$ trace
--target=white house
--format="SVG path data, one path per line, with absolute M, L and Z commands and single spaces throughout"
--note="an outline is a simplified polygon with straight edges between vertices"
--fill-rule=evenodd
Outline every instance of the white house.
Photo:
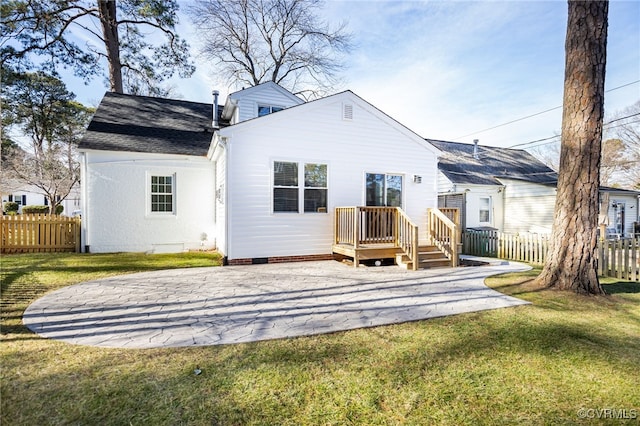
M 2 207 L 5 202 L 14 202 L 18 204 L 18 213 L 22 213 L 22 208 L 25 206 L 38 205 L 36 206 L 48 205 L 48 198 L 39 192 L 38 188 L 28 185 L 16 187 L 7 190 L 5 189 L 1 197 Z M 79 195 L 80 191 L 79 186 L 74 186 L 69 194 L 61 203 L 63 207 L 62 215 L 71 216 L 75 211 L 79 211 L 80 207 L 80 199 Z
M 182 101 L 107 93 L 99 106 L 80 146 L 82 170 L 83 234 L 85 249 L 94 252 L 134 251 L 175 251 L 216 247 L 231 264 L 332 258 L 335 207 L 374 205 L 399 206 L 425 233 L 426 209 L 437 205 L 437 148 L 352 92 L 347 91 L 306 103 L 274 83 L 267 83 L 231 94 L 222 106 Z
M 491 228 L 510 233 L 550 233 L 553 223 L 557 181 L 557 173 L 524 150 L 512 149 L 442 141 L 428 140 L 443 152 L 439 162 L 438 190 L 440 207 L 457 207 L 461 209 L 463 218 L 462 223 L 464 228 Z M 634 223 L 638 221 L 638 191 L 600 187 L 600 201 L 608 207 L 599 220 L 604 223 L 610 236 L 627 236 L 634 231 Z

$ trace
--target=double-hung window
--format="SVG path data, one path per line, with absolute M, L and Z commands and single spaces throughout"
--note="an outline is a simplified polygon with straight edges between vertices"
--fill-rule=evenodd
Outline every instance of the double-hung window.
M 174 213 L 175 209 L 175 176 L 173 175 L 168 176 L 152 175 L 150 178 L 150 209 L 151 213 Z
M 273 212 L 280 212 L 327 212 L 327 165 L 318 163 L 306 163 L 275 161 L 273 171 Z

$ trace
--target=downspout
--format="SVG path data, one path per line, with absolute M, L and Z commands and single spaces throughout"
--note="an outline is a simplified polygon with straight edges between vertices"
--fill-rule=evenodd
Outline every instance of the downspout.
M 80 170 L 81 196 L 81 252 L 88 253 L 90 249 L 88 238 L 89 217 L 87 191 L 88 178 L 87 167 L 87 152 L 80 152 L 80 161 L 81 165 Z
M 230 234 L 231 220 L 229 204 L 230 180 L 229 181 L 230 158 L 230 146 L 227 137 L 221 137 L 220 142 L 224 150 L 225 162 L 225 187 L 223 193 L 225 217 L 225 246 L 225 254 L 224 263 L 228 265 L 228 258 L 231 251 L 231 243 Z

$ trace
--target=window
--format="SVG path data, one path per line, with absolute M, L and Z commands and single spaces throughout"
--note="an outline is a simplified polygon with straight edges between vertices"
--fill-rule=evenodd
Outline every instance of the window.
M 305 172 L 304 207 L 304 212 L 327 212 L 327 164 L 305 164 Z
M 275 212 L 299 212 L 299 200 L 298 195 L 299 191 L 298 184 L 298 164 L 293 162 L 274 162 L 274 195 L 273 199 Z
M 366 206 L 386 206 L 401 207 L 402 205 L 403 177 L 399 175 L 366 173 Z
M 151 207 L 150 211 L 153 213 L 174 213 L 174 176 L 151 176 Z
M 285 162 L 275 161 L 274 166 L 273 197 L 273 208 L 274 212 L 327 212 L 327 164 L 309 163 Z
M 16 203 L 16 204 L 20 206 L 22 205 L 23 206 L 27 204 L 26 199 L 26 195 L 9 195 L 9 201 L 12 202 L 12 201 Z
M 479 199 L 480 204 L 479 211 L 479 220 L 480 222 L 489 223 L 490 221 L 490 198 L 486 197 L 483 197 Z
M 258 108 L 258 117 L 260 117 L 276 112 L 283 110 L 283 108 L 281 107 L 273 106 L 259 105 Z

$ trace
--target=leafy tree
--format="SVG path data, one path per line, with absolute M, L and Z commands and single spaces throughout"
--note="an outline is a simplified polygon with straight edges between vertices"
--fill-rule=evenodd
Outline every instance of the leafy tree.
M 79 180 L 79 165 L 77 159 L 76 147 L 93 111 L 74 100 L 75 95 L 67 90 L 63 82 L 58 79 L 40 71 L 33 73 L 17 74 L 5 73 L 5 85 L 2 96 L 4 131 L 9 129 L 16 130 L 28 138 L 23 149 L 14 149 L 11 156 L 3 161 L 2 174 L 2 181 L 16 180 L 39 189 L 48 200 L 53 209 L 67 197 L 73 187 Z
M 597 275 L 597 261 L 596 257 L 598 205 L 603 115 L 608 9 L 608 1 L 592 1 L 568 0 L 568 22 L 565 49 L 566 54 L 560 163 L 554 219 L 550 250 L 542 272 L 536 280 L 542 287 L 550 287 L 586 294 L 604 294 Z
M 0 56 L 3 67 L 10 67 L 16 70 L 35 69 L 35 65 L 51 74 L 61 67 L 72 67 L 77 75 L 88 80 L 101 72 L 100 61 L 103 57 L 107 61 L 110 86 L 112 92 L 163 95 L 159 84 L 178 72 L 181 77 L 189 77 L 195 70 L 189 61 L 188 44 L 177 35 L 175 29 L 178 5 L 176 0 L 66 0 L 49 1 L 28 0 L 3 0 L 0 10 L 2 17 L 0 25 Z M 164 43 L 152 44 L 146 30 L 154 31 L 164 36 Z M 84 46 L 79 46 L 78 38 L 93 39 Z
M 339 82 L 338 73 L 343 67 L 338 55 L 350 52 L 351 36 L 345 32 L 345 23 L 333 29 L 319 19 L 317 12 L 323 5 L 322 0 L 200 0 L 189 10 L 192 19 L 201 32 L 208 35 L 203 41 L 202 52 L 206 58 L 211 59 L 231 84 L 253 86 L 269 81 L 279 84 L 293 92 L 308 97 L 317 97 L 331 90 Z

